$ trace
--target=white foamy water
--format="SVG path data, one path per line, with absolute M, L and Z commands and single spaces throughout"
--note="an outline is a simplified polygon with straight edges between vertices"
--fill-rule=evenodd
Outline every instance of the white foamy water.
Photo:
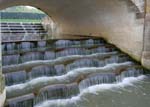
M 35 66 L 42 65 L 48 65 L 46 64 L 51 65 L 61 64 L 67 61 L 74 60 L 82 58 L 88 58 L 93 57 L 97 58 L 98 57 L 105 58 L 106 56 L 117 55 L 118 52 L 110 52 L 108 53 L 99 53 L 88 55 L 74 55 L 62 57 L 56 58 L 58 59 L 50 60 L 42 60 L 30 61 L 20 64 L 15 65 L 11 65 L 3 66 L 3 72 L 6 73 L 13 72 L 21 70 L 24 70 L 26 68 L 31 67 L 31 68 Z
M 122 81 L 122 82 L 111 84 L 103 84 L 91 86 L 87 88 L 80 92 L 80 94 L 78 94 L 78 96 L 73 97 L 69 99 L 64 99 L 52 100 L 46 101 L 41 104 L 36 105 L 35 107 L 67 107 L 67 105 L 76 105 L 76 107 L 79 107 L 77 103 L 79 101 L 86 100 L 88 100 L 83 97 L 87 94 L 94 94 L 98 95 L 99 92 L 102 92 L 110 90 L 111 91 L 115 91 L 113 90 L 119 91 L 116 89 L 121 89 L 123 90 L 128 86 L 134 87 L 135 83 L 137 83 L 141 81 L 145 78 L 147 77 L 143 75 L 140 76 L 136 77 L 132 77 L 124 78 Z
M 128 66 L 129 64 L 129 66 L 133 63 L 131 62 L 126 62 L 124 63 L 117 63 L 109 64 L 103 67 L 89 67 L 79 68 L 69 71 L 67 74 L 59 76 L 49 77 L 41 77 L 34 79 L 31 80 L 25 83 L 14 85 L 6 87 L 7 89 L 8 90 L 14 87 L 14 88 L 17 87 L 15 88 L 20 87 L 20 88 L 22 87 L 24 88 L 27 84 L 31 84 L 33 85 L 37 83 L 40 83 L 41 81 L 45 82 L 51 80 L 61 80 L 59 81 L 65 80 L 69 80 L 69 78 L 74 77 L 76 77 L 83 74 L 87 74 L 91 72 L 92 73 L 98 73 L 98 72 L 102 73 L 106 73 L 108 71 L 109 73 L 111 69 L 112 70 L 120 66 Z
M 86 75 L 90 73 L 102 73 L 113 72 L 119 67 L 128 67 L 132 65 L 132 62 L 126 62 L 124 63 L 117 63 L 109 64 L 103 67 L 99 67 L 81 68 L 75 69 L 70 71 L 66 74 L 61 76 L 47 77 L 41 77 L 34 79 L 22 84 L 19 84 L 6 87 L 7 93 L 7 95 L 8 97 L 17 96 L 29 93 L 30 92 L 32 92 L 32 90 L 37 88 L 41 88 L 48 85 L 57 84 L 65 84 L 73 82 L 81 75 Z

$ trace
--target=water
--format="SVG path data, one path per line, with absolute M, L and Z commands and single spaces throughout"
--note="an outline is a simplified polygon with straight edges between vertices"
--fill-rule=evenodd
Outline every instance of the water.
M 82 59 L 78 60 L 66 66 L 66 70 L 69 71 L 76 68 L 90 67 L 99 67 L 100 66 L 99 61 L 100 60 L 94 59 Z
M 43 47 L 41 48 L 46 47 L 46 41 L 39 41 L 37 46 L 39 47 Z
M 82 80 L 79 84 L 79 87 L 80 91 L 81 91 L 93 85 L 103 84 L 108 83 L 112 83 L 116 82 L 116 78 L 115 73 L 111 73 L 107 74 L 96 74 L 88 76 L 87 79 Z
M 127 77 L 137 77 L 143 74 L 144 74 L 144 69 L 140 66 L 136 67 L 130 68 L 123 72 L 121 72 L 121 74 L 117 76 L 117 81 L 123 81 L 121 80 Z
M 59 40 L 55 42 L 55 46 L 58 48 L 61 48 L 68 47 L 73 44 L 72 43 L 70 40 Z
M 143 76 L 139 76 L 141 77 L 129 77 L 123 80 L 123 82 L 116 84 L 107 84 L 95 85 L 86 89 L 79 94 L 75 97 L 73 97 L 70 99 L 57 100 L 53 100 L 45 101 L 44 103 L 34 106 L 37 107 L 148 107 L 148 106 L 150 103 L 149 101 L 150 97 L 150 91 L 149 93 L 150 86 L 150 82 L 149 77 Z
M 24 51 L 30 51 L 32 47 L 33 48 L 34 48 L 34 44 L 29 42 L 23 42 L 20 44 L 20 48 Z
M 6 56 L 2 56 L 2 65 L 9 65 L 18 64 L 20 60 L 20 55 L 8 55 Z
M 145 74 L 147 71 L 138 64 L 131 60 L 131 58 L 124 54 L 116 50 L 115 46 L 107 46 L 104 40 L 97 40 L 89 39 L 80 41 L 76 40 L 59 40 L 52 43 L 52 46 L 55 46 L 55 49 L 51 50 L 44 50 L 48 43 L 44 41 L 40 41 L 36 43 L 28 42 L 24 42 L 19 45 L 13 44 L 9 46 L 4 46 L 3 49 L 7 48 L 13 51 L 14 48 L 19 47 L 19 49 L 29 51 L 25 53 L 16 55 L 3 55 L 3 65 L 12 65 L 10 66 L 4 66 L 3 70 L 5 74 L 6 81 L 7 103 L 8 107 L 148 107 L 150 104 L 150 91 L 149 93 L 150 85 L 150 76 Z M 40 51 L 31 51 L 36 46 L 40 48 Z M 93 46 L 97 44 L 101 44 L 101 46 Z M 75 47 L 68 47 L 73 45 Z M 17 63 L 23 63 L 18 65 Z
M 66 73 L 66 70 L 64 65 L 62 64 L 58 65 L 56 65 L 54 66 L 56 71 L 57 75 L 62 75 Z
M 40 60 L 44 59 L 42 53 L 38 52 L 30 52 L 32 53 L 28 52 L 30 53 L 25 53 L 21 58 L 21 62 L 26 62 L 34 60 Z
M 77 95 L 79 93 L 79 89 L 77 84 L 75 82 L 74 84 L 64 85 L 62 84 L 58 85 L 54 85 L 46 87 L 40 90 L 40 91 L 38 95 L 35 100 L 35 104 L 41 102 L 46 101 L 44 100 L 49 100 L 60 99 L 71 98 L 73 96 Z
M 33 94 L 29 94 L 29 95 L 22 96 L 14 99 L 11 99 L 7 101 L 9 106 L 12 107 L 33 107 L 34 103 L 33 101 L 34 97 L 34 95 Z
M 13 51 L 15 48 L 15 43 L 9 43 L 6 45 L 6 49 L 9 53 L 13 53 Z
M 91 50 L 93 54 L 94 53 L 105 52 L 109 52 L 114 51 L 116 50 L 112 48 L 108 48 L 104 46 L 102 46 Z
M 51 51 L 46 51 L 44 55 L 44 59 L 47 60 L 55 59 L 55 52 Z
M 57 75 L 57 72 L 56 72 L 54 67 L 52 66 L 37 66 L 39 67 L 34 67 L 28 74 L 29 81 L 30 80 L 34 78 L 45 76 L 52 76 Z
M 107 49 L 103 49 L 103 47 L 97 47 L 90 49 L 74 47 L 75 48 L 68 48 L 58 51 L 51 50 L 50 52 L 50 50 L 44 51 L 46 49 L 42 46 L 45 46 L 45 42 L 39 42 L 41 43 L 37 46 L 40 48 L 33 48 L 36 46 L 32 43 L 28 42 L 23 42 L 19 45 L 16 46 L 19 47 L 19 51 L 12 49 L 12 51 L 8 51 L 8 52 L 6 51 L 4 52 L 7 52 L 7 55 L 4 54 L 3 57 L 3 65 L 13 65 L 26 62 L 36 60 L 52 60 L 57 58 L 62 57 L 73 55 L 88 55 L 98 53 L 104 53 L 111 52 L 115 52 L 115 50 L 111 50 L 107 51 Z M 13 53 L 16 52 L 21 52 L 18 55 Z M 97 51 L 92 51 L 94 50 L 99 50 Z M 15 60 L 16 59 L 18 60 Z
M 32 91 L 36 91 L 36 90 L 46 86 L 48 85 L 61 84 L 69 84 L 73 82 L 78 82 L 78 84 L 81 80 L 86 78 L 86 76 L 92 73 L 109 73 L 118 71 L 120 69 L 124 69 L 131 66 L 133 64 L 130 62 L 126 62 L 124 63 L 119 63 L 109 64 L 103 67 L 90 67 L 90 68 L 88 67 L 75 69 L 70 71 L 65 74 L 60 76 L 46 77 L 35 78 L 35 79 L 25 82 L 27 83 L 18 84 L 7 87 L 6 86 L 7 92 L 7 98 L 12 98 L 18 96 L 22 96 L 22 95 L 31 93 Z
M 19 71 L 17 72 L 5 74 L 5 78 L 6 86 L 14 85 L 15 84 L 24 83 L 26 81 L 27 77 L 26 72 L 24 71 Z
M 56 57 L 61 57 L 71 55 L 85 55 L 87 52 L 88 51 L 82 48 L 68 48 L 70 49 L 66 49 L 62 51 L 56 53 Z

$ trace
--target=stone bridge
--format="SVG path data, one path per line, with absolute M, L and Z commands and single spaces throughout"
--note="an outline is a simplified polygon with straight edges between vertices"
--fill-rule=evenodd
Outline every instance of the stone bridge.
M 43 11 L 50 16 L 57 26 L 57 31 L 58 35 L 53 35 L 53 38 L 71 38 L 75 36 L 93 36 L 102 37 L 109 41 L 110 43 L 114 44 L 119 48 L 130 55 L 131 56 L 138 61 L 142 63 L 144 67 L 150 68 L 150 0 L 44 0 L 40 1 L 36 0 L 0 0 L 0 8 L 1 10 L 9 7 L 23 5 L 29 5 L 38 8 Z M 0 104 L 2 104 L 2 99 L 1 101 L 0 99 Z M 1 91 L 4 93 L 6 92 Z M 0 98 L 1 99 L 1 95 Z

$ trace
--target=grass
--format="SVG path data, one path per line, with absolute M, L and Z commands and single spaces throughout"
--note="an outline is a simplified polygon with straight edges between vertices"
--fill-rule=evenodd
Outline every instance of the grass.
M 13 23 L 17 22 L 15 23 L 19 22 L 30 23 L 40 23 L 41 21 L 42 20 L 29 19 L 0 19 L 0 22 L 15 22 Z

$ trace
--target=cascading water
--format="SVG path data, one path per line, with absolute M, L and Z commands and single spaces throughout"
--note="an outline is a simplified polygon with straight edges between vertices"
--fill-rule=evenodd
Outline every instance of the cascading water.
M 148 75 L 144 75 L 147 71 L 138 64 L 132 61 L 131 58 L 117 50 L 114 46 L 108 44 L 102 39 L 90 39 L 86 40 L 59 40 L 51 42 L 43 41 L 33 42 L 29 42 L 13 43 L 12 46 L 7 44 L 3 44 L 3 50 L 7 51 L 8 49 L 12 51 L 4 54 L 3 55 L 3 73 L 5 73 L 6 83 L 7 96 L 6 105 L 8 107 L 147 107 L 147 105 L 150 105 L 149 101 L 150 99 L 150 93 L 148 89 L 150 89 L 150 80 Z M 140 103 L 143 98 L 145 103 Z M 130 100 L 136 101 L 136 103 L 131 102 Z M 15 54 L 14 50 L 19 52 Z
M 79 92 L 78 84 L 74 83 L 75 84 L 63 85 L 64 84 L 59 85 L 49 86 L 42 89 L 40 91 L 38 95 L 35 100 L 35 104 L 41 102 L 42 102 L 46 100 L 50 100 L 59 99 L 71 98 L 73 96 L 77 95 Z
M 66 71 L 65 67 L 62 63 L 61 65 L 55 65 L 55 68 L 57 75 L 61 75 L 67 73 L 64 71 Z
M 34 60 L 40 60 L 44 59 L 42 53 L 36 52 L 30 52 L 32 53 L 27 53 L 22 56 L 21 58 L 21 62 L 26 62 Z
M 115 76 L 116 78 L 115 73 L 112 74 L 97 74 L 91 75 L 79 83 L 79 87 L 80 91 L 84 90 L 84 89 L 89 87 L 93 85 L 103 84 L 110 83 L 114 83 L 116 80 Z
M 9 55 L 7 56 L 2 56 L 2 65 L 7 65 L 18 64 L 20 59 L 19 60 L 20 56 L 21 55 Z
M 46 51 L 44 55 L 44 59 L 47 60 L 55 59 L 55 52 L 51 51 Z
M 99 61 L 100 60 L 92 59 L 81 59 L 74 62 L 75 63 L 69 64 L 66 68 L 66 70 L 69 71 L 73 69 L 87 67 L 99 67 L 100 66 Z
M 20 48 L 24 51 L 28 51 L 32 48 L 34 47 L 33 43 L 27 42 L 22 42 L 20 47 L 22 47 Z
M 16 98 L 8 100 L 8 103 L 10 107 L 33 107 L 33 105 L 34 101 L 33 103 L 34 95 L 32 94 L 28 94 L 30 95 L 27 95 Z M 18 104 L 18 102 L 19 102 L 19 103 Z
M 49 66 L 40 66 L 33 68 L 31 71 L 31 73 L 30 71 L 28 76 L 30 80 L 31 79 L 44 76 L 52 76 L 57 75 L 57 74 L 54 67 L 52 66 L 53 67 Z
M 72 45 L 72 42 L 69 40 L 59 40 L 55 42 L 55 46 L 59 48 L 62 48 Z
M 144 74 L 144 69 L 141 67 L 136 68 L 135 66 L 135 68 L 131 68 L 126 70 L 127 71 L 121 72 L 121 74 L 116 77 L 117 79 L 117 81 L 121 81 L 125 78 L 130 77 L 137 77 Z
M 87 54 L 87 50 L 80 48 L 71 48 L 64 50 L 56 53 L 56 57 L 61 57 L 71 55 L 83 55 Z
M 9 86 L 15 84 L 17 84 L 25 82 L 27 80 L 27 76 L 25 71 L 17 71 L 19 72 L 10 73 L 6 74 L 5 77 L 6 85 Z

